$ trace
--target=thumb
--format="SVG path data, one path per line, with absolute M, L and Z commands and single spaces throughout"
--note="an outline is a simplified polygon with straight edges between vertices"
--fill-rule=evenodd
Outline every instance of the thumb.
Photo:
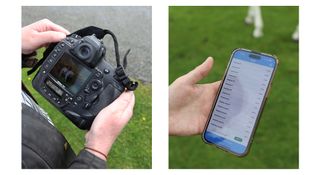
M 123 92 L 115 101 L 110 104 L 107 108 L 114 110 L 117 110 L 121 112 L 126 112 L 128 110 L 132 110 L 134 105 L 135 98 L 134 97 L 134 93 L 131 91 L 126 91 L 128 92 Z
M 37 37 L 37 43 L 40 45 L 44 45 L 55 42 L 59 42 L 60 41 L 66 37 L 66 34 L 61 32 L 51 31 L 48 31 L 44 32 L 38 33 L 39 37 Z
M 195 84 L 202 79 L 207 76 L 211 69 L 214 62 L 213 58 L 212 57 L 208 57 L 202 64 L 198 66 L 194 69 L 185 75 L 185 78 L 187 82 L 191 84 Z

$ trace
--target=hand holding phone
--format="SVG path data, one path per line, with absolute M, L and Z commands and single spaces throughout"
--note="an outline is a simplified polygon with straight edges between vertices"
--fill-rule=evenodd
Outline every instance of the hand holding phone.
M 212 104 L 212 100 L 216 95 L 221 81 L 205 84 L 198 84 L 198 82 L 205 77 L 210 71 L 213 65 L 213 58 L 209 57 L 200 65 L 188 73 L 180 77 L 173 82 L 169 87 L 169 135 L 181 136 L 200 135 L 202 132 L 206 122 L 211 109 Z
M 239 156 L 245 156 L 248 152 L 255 131 L 272 82 L 278 62 L 277 58 L 268 54 L 260 53 L 244 49 L 236 49 L 232 54 L 226 71 L 216 97 L 210 114 L 202 136 L 203 140 L 208 144 L 212 144 L 224 150 Z

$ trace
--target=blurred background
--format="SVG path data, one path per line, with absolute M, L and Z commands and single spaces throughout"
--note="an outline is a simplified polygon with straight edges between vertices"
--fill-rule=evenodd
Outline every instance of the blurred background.
M 263 21 L 263 36 L 258 37 L 254 37 L 254 25 L 248 25 L 245 21 L 249 8 L 245 7 L 169 7 L 169 8 L 169 85 L 177 78 L 188 72 L 200 64 L 209 56 L 214 57 L 215 63 L 211 72 L 201 83 L 208 83 L 220 80 L 227 66 L 232 51 L 236 48 L 245 48 L 275 55 L 279 58 L 279 64 L 268 99 L 253 141 L 249 154 L 243 158 L 239 158 L 223 151 L 217 148 L 206 144 L 202 141 L 201 136 L 181 137 L 169 137 L 169 168 L 204 168 L 299 168 L 299 140 L 298 136 L 299 124 L 299 48 L 299 44 L 297 39 L 293 40 L 292 36 L 296 29 L 299 21 L 299 7 L 261 7 L 261 14 Z
M 152 101 L 151 49 L 152 48 L 151 41 L 151 7 L 136 7 L 132 6 L 128 7 L 123 6 L 119 7 L 114 6 L 110 7 L 102 7 L 98 6 L 92 7 L 80 7 L 72 6 L 66 7 L 60 6 L 40 7 L 24 6 L 22 9 L 22 27 L 42 19 L 46 18 L 72 32 L 91 25 L 111 30 L 117 37 L 119 44 L 119 49 L 121 60 L 128 48 L 132 48 L 128 58 L 128 65 L 126 71 L 132 79 L 139 81 L 139 86 L 135 92 L 135 98 L 136 100 L 133 117 L 129 123 L 124 129 L 114 144 L 111 151 L 108 156 L 108 168 L 151 168 L 152 153 L 151 152 L 151 137 L 152 131 L 151 127 Z M 38 93 L 33 89 L 31 83 L 35 73 L 29 77 L 26 73 L 28 69 L 22 70 L 22 80 L 41 106 L 49 115 L 57 128 L 66 138 L 76 153 L 83 149 L 85 132 L 76 127 L 53 106 L 48 102 Z M 103 40 L 107 48 L 107 59 L 112 65 L 116 65 L 114 53 L 114 46 L 111 37 L 105 37 Z M 42 58 L 44 48 L 37 50 L 38 58 Z

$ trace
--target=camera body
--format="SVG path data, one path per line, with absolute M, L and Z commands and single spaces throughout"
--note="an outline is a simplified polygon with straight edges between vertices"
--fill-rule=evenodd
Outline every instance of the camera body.
M 125 89 L 124 85 L 119 81 L 115 72 L 115 68 L 104 59 L 106 51 L 106 48 L 101 40 L 100 40 L 93 35 L 81 37 L 73 33 L 72 35 L 64 39 L 56 45 L 42 64 L 42 65 L 32 82 L 34 88 L 77 126 L 81 129 L 90 129 L 92 123 L 97 114 L 105 107 L 114 101 Z

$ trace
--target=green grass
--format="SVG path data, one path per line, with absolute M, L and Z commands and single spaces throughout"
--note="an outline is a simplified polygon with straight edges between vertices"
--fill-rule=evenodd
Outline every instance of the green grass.
M 253 27 L 244 24 L 244 19 L 247 13 L 247 7 L 169 7 L 169 83 L 172 83 L 175 79 L 191 70 L 196 66 L 203 62 L 209 55 L 215 57 L 215 64 L 210 74 L 201 83 L 213 82 L 219 80 L 223 75 L 233 49 L 241 47 L 277 55 L 280 62 L 273 84 L 268 101 L 265 108 L 252 145 L 249 155 L 243 158 L 238 158 L 230 154 L 203 143 L 200 136 L 184 137 L 169 137 L 169 168 L 291 168 L 299 168 L 299 151 L 298 126 L 299 103 L 298 99 L 299 87 L 298 44 L 291 40 L 291 36 L 298 22 L 298 7 L 262 7 L 262 11 L 265 23 L 264 36 L 259 39 L 254 39 L 252 36 Z
M 144 169 L 151 168 L 151 161 L 152 157 L 151 150 L 151 138 L 152 128 L 151 130 L 152 121 L 151 117 L 152 97 L 151 84 L 144 84 L 140 83 L 139 86 L 135 92 L 135 97 L 136 101 L 133 116 L 114 144 L 108 156 L 108 168 L 135 168 Z M 71 145 L 74 151 L 77 153 L 83 148 L 85 131 L 79 129 L 75 126 L 54 107 L 37 92 L 33 89 L 31 84 L 34 74 L 28 77 L 26 73 L 27 69 L 22 71 L 22 80 L 44 110 L 48 113 L 56 127 L 66 138 Z M 43 50 L 39 50 L 38 55 L 42 54 Z

